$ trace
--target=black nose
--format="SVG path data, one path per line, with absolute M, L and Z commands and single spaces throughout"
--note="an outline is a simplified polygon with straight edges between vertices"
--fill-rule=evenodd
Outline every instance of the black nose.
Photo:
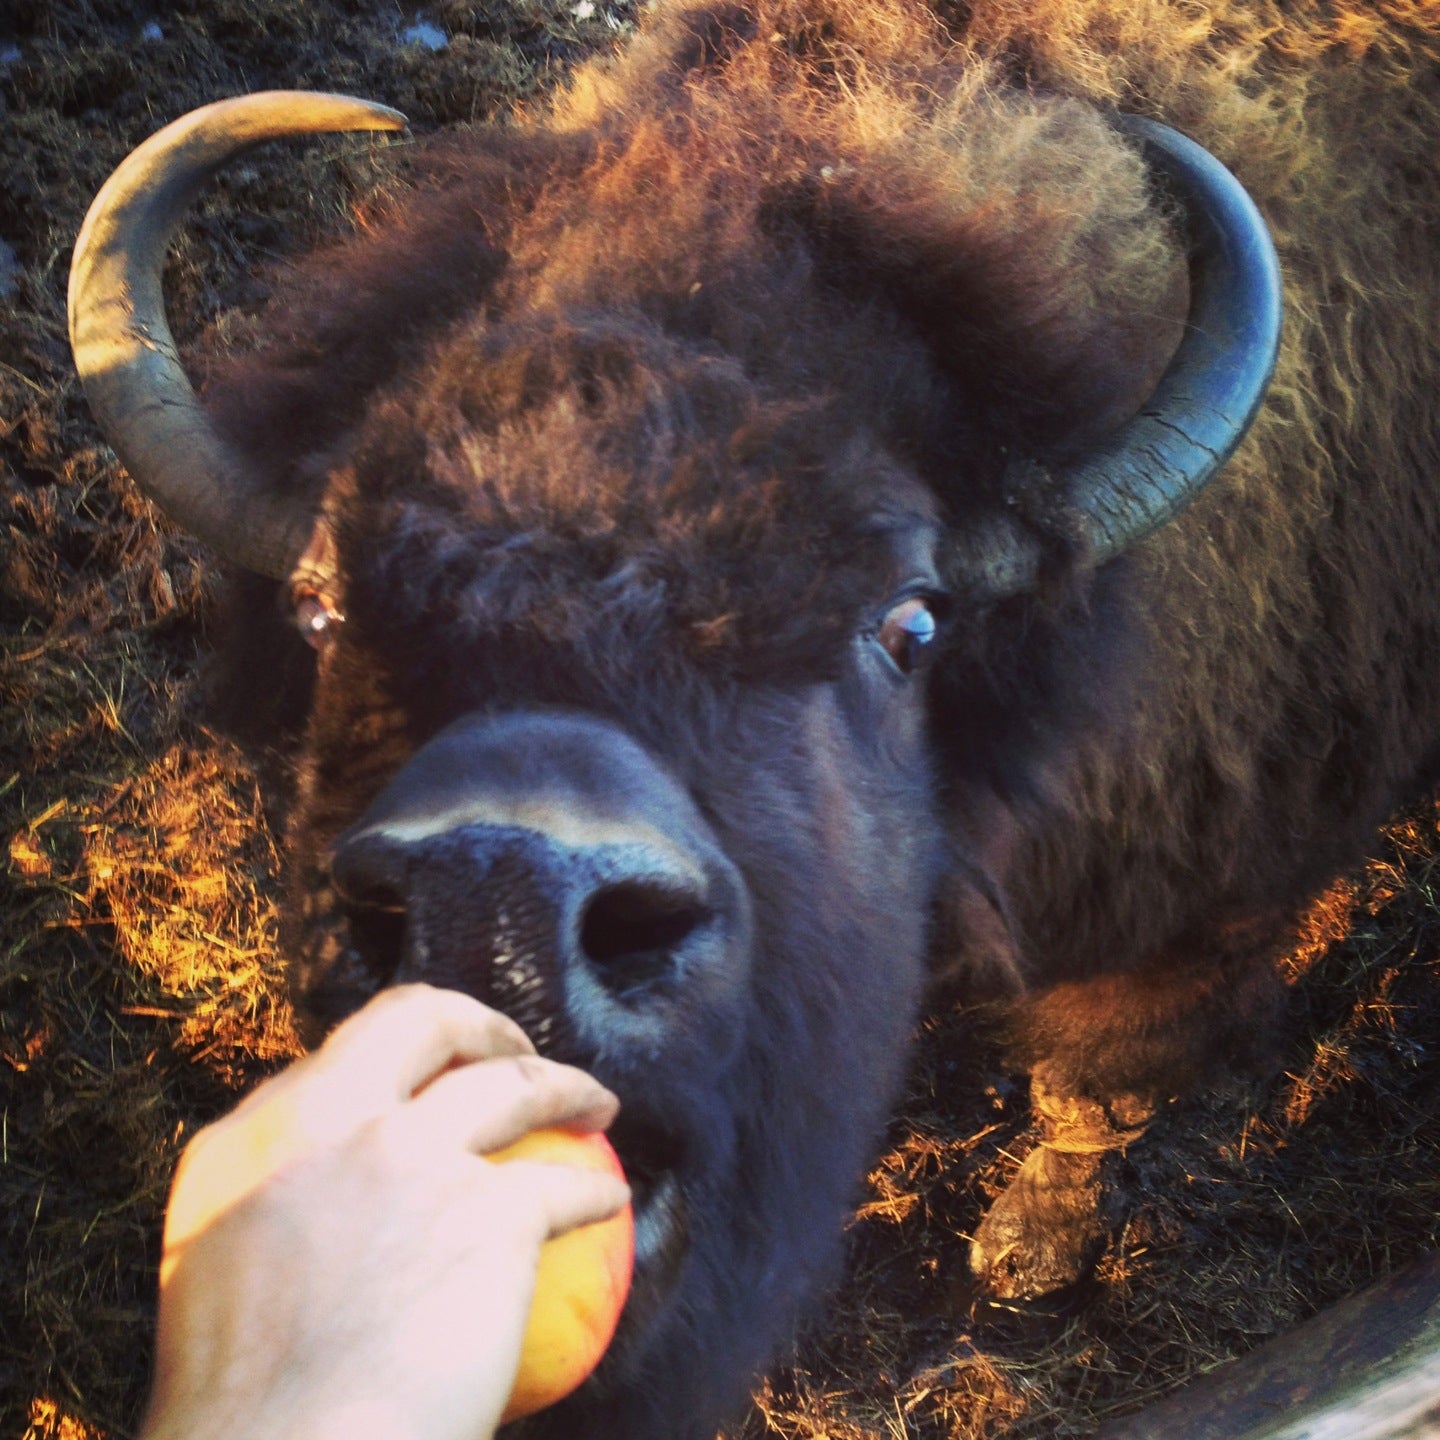
M 632 841 L 579 847 L 557 843 L 542 831 L 470 823 L 436 835 L 397 840 L 383 832 L 360 832 L 335 846 L 331 877 L 351 917 L 352 932 L 368 946 L 371 963 L 384 982 L 413 977 L 474 989 L 480 951 L 538 959 L 549 954 L 560 967 L 584 966 L 616 999 L 631 999 L 674 980 L 687 955 L 706 944 L 706 929 L 716 923 L 702 874 L 659 848 Z
M 512 1014 L 544 1049 L 589 1052 L 651 1032 L 656 1018 L 699 1002 L 710 1006 L 743 980 L 749 921 L 743 886 L 688 796 L 646 753 L 610 726 L 585 718 L 547 714 L 477 718 L 445 732 L 411 758 L 362 819 L 332 847 L 332 880 L 347 909 L 353 951 L 378 985 L 413 979 L 459 989 Z

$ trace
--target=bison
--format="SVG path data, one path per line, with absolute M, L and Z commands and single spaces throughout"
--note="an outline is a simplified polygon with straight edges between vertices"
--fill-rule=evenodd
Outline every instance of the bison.
M 614 1138 L 638 1192 L 638 1282 L 615 1347 L 581 1392 L 515 1434 L 667 1440 L 711 1435 L 836 1268 L 840 1222 L 888 1113 L 928 986 L 952 980 L 1009 1002 L 1011 1052 L 1028 1072 L 1044 1138 L 976 1235 L 970 1261 L 993 1293 L 1023 1299 L 1074 1281 L 1103 1237 L 1105 1156 L 1136 1140 L 1164 1100 L 1263 1057 L 1281 991 L 1269 959 L 1304 900 L 1361 846 L 1391 805 L 1433 778 L 1440 730 L 1440 186 L 1440 20 L 1431 6 L 1351 0 L 982 0 L 930 9 L 915 0 L 665 0 L 619 56 L 585 66 L 544 114 L 418 146 L 357 232 L 275 279 L 261 344 L 207 349 L 199 402 L 166 331 L 159 275 L 167 236 L 196 190 L 231 154 L 273 136 L 401 124 L 383 107 L 322 95 L 262 95 L 197 111 L 140 148 L 102 191 L 75 253 L 71 335 L 93 409 L 138 484 L 241 568 L 216 696 L 256 734 L 294 737 L 285 935 L 300 1009 L 315 1032 L 401 979 L 459 987 L 513 1013 L 546 1052 L 591 1068 L 624 1099 Z

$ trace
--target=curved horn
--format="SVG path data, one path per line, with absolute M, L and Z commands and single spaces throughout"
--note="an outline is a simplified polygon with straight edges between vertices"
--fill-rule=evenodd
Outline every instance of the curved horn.
M 1235 177 L 1203 148 L 1166 125 L 1137 116 L 1114 116 L 1117 128 L 1139 140 L 1149 165 L 1167 180 L 1183 207 L 1191 253 L 1191 300 L 1183 338 L 1150 399 L 1127 424 L 1057 477 L 1096 564 L 1104 563 L 1179 513 L 1214 476 L 1234 452 L 1257 414 L 1274 371 L 1280 339 L 1282 296 L 1278 261 L 1265 221 Z M 976 593 L 998 600 L 1034 589 L 1043 560 L 1038 540 L 1005 516 L 966 538 L 962 567 Z
M 218 168 L 263 141 L 320 132 L 403 129 L 406 118 L 390 108 L 345 96 L 306 92 L 266 92 L 218 102 L 189 113 L 151 137 L 124 160 L 93 201 L 77 240 L 69 280 L 69 326 L 76 365 L 98 425 L 135 481 L 173 520 L 245 567 L 276 578 L 286 578 L 309 538 L 315 516 L 292 498 L 276 495 L 211 424 L 184 373 L 165 316 L 161 276 L 168 239 L 187 208 Z

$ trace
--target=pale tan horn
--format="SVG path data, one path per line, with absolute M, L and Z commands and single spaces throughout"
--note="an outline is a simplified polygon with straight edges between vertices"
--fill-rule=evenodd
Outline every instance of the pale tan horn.
M 69 280 L 69 327 L 75 362 L 98 425 L 139 487 L 177 523 L 249 570 L 285 579 L 309 540 L 315 517 L 307 504 L 274 492 L 212 425 L 181 367 L 163 307 L 162 268 L 170 236 L 192 201 L 217 170 L 244 151 L 266 141 L 323 132 L 402 129 L 407 122 L 399 112 L 372 102 L 324 92 L 265 92 L 222 101 L 193 111 L 158 132 L 127 157 L 97 194 L 77 239 Z

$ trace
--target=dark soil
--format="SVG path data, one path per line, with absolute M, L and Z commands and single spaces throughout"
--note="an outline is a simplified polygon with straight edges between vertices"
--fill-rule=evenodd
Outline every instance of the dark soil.
M 0 1108 L 0 1436 L 133 1435 L 147 1374 L 159 1223 L 170 1170 L 183 1139 L 294 1050 L 273 941 L 274 844 L 253 769 L 203 722 L 198 679 L 216 573 L 203 548 L 167 527 L 126 482 L 93 428 L 69 362 L 63 301 L 72 242 L 90 198 L 123 155 L 163 122 L 210 99 L 257 88 L 337 88 L 402 108 L 419 132 L 492 120 L 541 96 L 576 58 L 624 40 L 625 9 L 570 0 L 444 0 L 421 14 L 374 0 L 193 0 L 163 6 L 120 0 L 8 0 L 0 24 L 0 580 L 4 657 L 0 750 Z M 977 1311 L 966 1290 L 964 1235 L 1028 1146 L 1023 1089 L 995 1069 L 982 1016 L 945 1010 L 924 1028 L 910 1100 L 851 1232 L 852 1280 L 824 1320 L 760 1391 L 742 1436 L 1073 1437 L 1280 1331 L 1436 1243 L 1440 1210 L 1440 826 L 1426 805 L 1378 836 L 1372 864 L 1331 891 L 1286 967 L 1293 984 L 1294 1035 L 1276 1078 L 1178 1112 L 1123 1162 L 1139 1203 L 1091 1288 L 1071 1310 L 1044 1319 Z M 175 249 L 168 274 L 174 324 L 182 343 L 218 314 L 257 305 L 256 271 L 338 225 L 384 170 L 370 141 L 354 138 L 258 151 L 213 187 Z

